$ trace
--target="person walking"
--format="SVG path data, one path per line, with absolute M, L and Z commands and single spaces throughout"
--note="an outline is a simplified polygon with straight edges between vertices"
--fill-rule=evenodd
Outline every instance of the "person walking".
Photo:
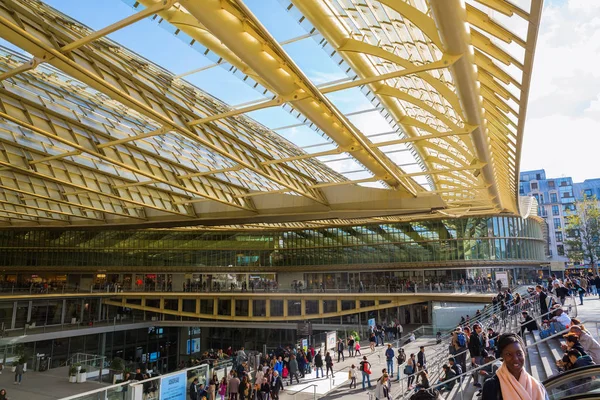
M 393 368 L 395 352 L 394 351 L 391 343 L 389 343 L 385 352 L 387 367 L 388 372 L 392 377 L 393 375 Z
M 471 369 L 475 368 L 478 366 L 482 365 L 482 358 L 485 345 L 483 341 L 481 336 L 482 330 L 480 324 L 473 324 L 473 331 L 468 342 L 468 348 L 470 353 L 471 359 Z M 477 373 L 474 373 L 474 384 L 477 388 L 482 386 L 477 382 Z
M 227 391 L 227 382 L 226 377 L 223 377 L 220 382 L 218 392 L 219 395 L 221 400 L 225 400 L 225 398 Z
M 298 363 L 295 356 L 291 354 L 288 364 L 290 383 L 288 384 L 292 385 L 293 383 L 293 378 L 295 377 L 298 384 L 299 384 L 298 369 Z
M 408 376 L 407 383 L 407 387 L 411 390 L 411 386 L 415 379 L 416 365 L 415 353 L 411 353 L 409 358 L 404 369 L 404 374 Z
M 371 365 L 368 361 L 366 356 L 363 356 L 363 360 L 360 363 L 360 369 L 362 373 L 362 385 L 363 391 L 365 388 L 365 380 L 368 384 L 368 387 L 371 388 L 370 376 L 371 372 Z
M 325 359 L 326 369 L 326 377 L 329 377 L 329 373 L 331 370 L 332 378 L 334 374 L 333 369 L 333 360 L 329 352 L 327 352 L 326 355 Z
M 240 383 L 240 381 L 235 372 L 234 372 L 233 376 L 229 381 L 228 385 L 229 389 L 229 399 L 232 400 L 238 400 L 238 395 Z
M 282 380 L 277 371 L 274 371 L 272 380 L 271 385 L 271 395 L 273 400 L 278 400 L 279 398 L 279 394 L 280 390 L 284 390 Z
M 356 389 L 356 385 L 357 373 L 356 367 L 353 363 L 349 371 L 348 377 L 350 381 L 350 389 L 352 389 L 353 384 L 355 389 Z
M 322 377 L 324 375 L 323 368 L 323 360 L 320 349 L 315 356 L 315 364 L 316 374 L 316 378 L 319 378 L 319 369 Z
M 359 340 L 355 340 L 355 349 L 354 356 L 356 356 L 361 355 L 362 357 L 361 348 Z
M 22 380 L 22 376 L 24 371 L 24 367 L 22 363 L 19 362 L 16 367 L 15 372 L 15 377 L 14 384 L 16 384 L 20 385 Z
M 344 343 L 341 338 L 339 339 L 338 340 L 337 346 L 338 358 L 338 364 L 340 361 L 340 356 L 343 362 L 344 361 L 345 361 L 344 355 L 343 350 L 344 352 Z
M 427 370 L 426 363 L 427 363 L 424 346 L 420 346 L 420 350 L 417 354 L 417 360 L 418 370 Z
M 376 344 L 377 339 L 375 334 L 376 333 L 372 332 L 369 337 L 369 343 L 371 351 L 372 352 L 376 351 L 375 350 Z
M 355 344 L 355 340 L 353 336 L 350 336 L 347 343 L 349 355 L 349 357 L 353 357 L 354 356 Z
M 403 348 L 399 348 L 398 350 L 397 363 L 397 379 L 400 380 L 401 369 L 401 365 L 406 361 L 406 356 L 405 352 Z
M 199 381 L 198 378 L 194 378 L 194 379 L 190 385 L 189 390 L 189 392 L 190 400 L 198 400 L 198 385 Z
M 378 380 L 377 385 L 375 391 L 375 396 L 377 400 L 386 400 L 390 399 L 390 392 L 388 384 L 389 379 L 389 375 L 386 373 L 382 375 L 381 379 Z
M 250 400 L 251 398 L 252 386 L 250 382 L 249 381 L 248 375 L 243 375 L 239 386 L 239 396 L 240 400 Z

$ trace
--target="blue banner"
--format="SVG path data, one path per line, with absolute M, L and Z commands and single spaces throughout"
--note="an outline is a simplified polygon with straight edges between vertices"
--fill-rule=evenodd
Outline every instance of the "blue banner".
M 160 400 L 184 400 L 187 398 L 186 387 L 187 380 L 186 382 L 187 372 L 182 372 L 175 375 L 171 375 L 167 376 L 161 378 L 160 383 Z

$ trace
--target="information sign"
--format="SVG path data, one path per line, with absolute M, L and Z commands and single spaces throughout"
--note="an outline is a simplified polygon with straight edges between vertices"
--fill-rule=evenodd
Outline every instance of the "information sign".
M 160 400 L 177 400 L 186 399 L 186 380 L 187 372 L 183 372 L 173 375 L 169 375 L 161 378 L 160 383 Z

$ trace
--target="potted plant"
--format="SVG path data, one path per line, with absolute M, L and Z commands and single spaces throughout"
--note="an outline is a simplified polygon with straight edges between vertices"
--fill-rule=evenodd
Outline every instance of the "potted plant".
M 77 381 L 77 370 L 76 366 L 73 365 L 69 367 L 69 382 L 72 383 L 76 383 Z
M 77 383 L 82 383 L 86 382 L 87 378 L 87 370 L 84 368 L 80 368 L 78 372 L 77 373 Z
M 118 357 L 115 357 L 111 362 L 110 367 L 110 371 L 112 375 L 112 379 L 110 380 L 114 383 L 115 383 L 117 379 L 123 379 L 122 375 L 125 367 L 125 364 L 123 359 Z

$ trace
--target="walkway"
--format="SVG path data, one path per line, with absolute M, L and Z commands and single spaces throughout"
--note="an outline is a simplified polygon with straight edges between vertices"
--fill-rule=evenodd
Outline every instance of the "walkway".
M 23 380 L 21 385 L 14 385 L 14 375 L 9 368 L 5 368 L 0 376 L 0 388 L 6 389 L 8 398 L 12 400 L 48 400 L 59 399 L 76 394 L 98 389 L 101 384 L 97 382 L 87 382 L 78 384 L 68 383 L 67 367 L 63 367 L 42 372 L 26 372 L 23 376 Z
M 285 380 L 285 388 L 280 397 L 283 399 L 313 399 L 315 391 L 318 398 L 330 399 L 349 398 L 355 399 L 360 398 L 368 399 L 369 390 L 362 390 L 362 374 L 359 370 L 357 381 L 357 389 L 349 389 L 348 371 L 352 363 L 358 367 L 362 357 L 347 357 L 348 353 L 346 349 L 344 353 L 346 357 L 344 361 L 337 363 L 337 352 L 334 358 L 334 369 L 335 375 L 333 379 L 319 378 L 317 379 L 314 371 L 301 380 L 300 384 L 295 384 L 287 387 L 288 379 Z M 375 352 L 371 352 L 370 348 L 367 346 L 362 348 L 363 355 L 366 355 L 372 367 L 371 383 L 374 390 L 377 380 L 382 376 L 382 369 L 386 368 L 386 363 L 384 352 L 387 346 L 380 346 L 376 347 Z M 408 356 L 412 353 L 417 353 L 421 345 L 427 346 L 435 343 L 435 339 L 416 339 L 418 340 L 403 347 Z M 394 381 L 397 374 L 397 364 L 394 358 Z M 426 356 L 430 355 L 426 346 Z M 396 355 L 397 353 L 397 348 L 393 348 Z

